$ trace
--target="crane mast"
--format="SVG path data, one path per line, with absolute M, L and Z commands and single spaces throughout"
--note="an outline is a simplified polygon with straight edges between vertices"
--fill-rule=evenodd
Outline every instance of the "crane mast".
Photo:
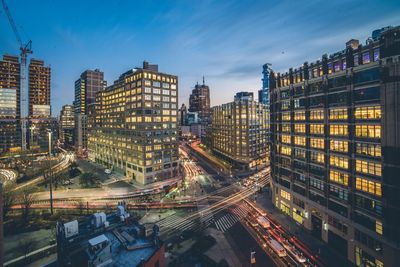
M 21 111 L 20 115 L 21 131 L 21 147 L 24 152 L 27 148 L 27 139 L 26 141 L 27 133 L 27 103 L 26 80 L 26 66 L 27 58 L 28 54 L 33 54 L 32 47 L 32 42 L 30 39 L 26 45 L 23 45 L 22 40 L 7 5 L 6 6 L 5 0 L 1 0 L 1 1 L 9 22 L 17 40 L 20 46 L 21 65 L 20 68 L 21 75 L 20 76 L 20 107 Z

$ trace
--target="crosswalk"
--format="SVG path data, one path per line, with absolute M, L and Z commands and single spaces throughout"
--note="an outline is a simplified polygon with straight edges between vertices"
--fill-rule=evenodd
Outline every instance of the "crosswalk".
M 227 213 L 215 221 L 215 226 L 218 230 L 222 232 L 226 232 L 228 230 L 234 225 L 241 219 L 247 216 L 249 211 L 246 206 L 240 205 L 242 206 L 238 206 L 231 210 L 231 213 Z

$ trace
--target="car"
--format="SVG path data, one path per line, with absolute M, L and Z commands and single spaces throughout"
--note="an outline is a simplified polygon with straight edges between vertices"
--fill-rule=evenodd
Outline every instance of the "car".
M 105 172 L 107 174 L 111 174 L 112 171 L 109 169 L 105 169 L 104 173 Z

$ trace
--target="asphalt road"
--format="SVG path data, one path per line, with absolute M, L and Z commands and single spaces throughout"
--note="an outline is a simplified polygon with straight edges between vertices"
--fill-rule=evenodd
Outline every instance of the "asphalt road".
M 256 241 L 240 223 L 237 223 L 231 227 L 227 232 L 227 237 L 241 262 L 242 262 L 244 267 L 250 266 L 252 267 L 256 266 L 257 267 L 274 267 L 276 266 L 266 253 L 261 249 Z M 256 264 L 251 266 L 250 262 L 250 256 L 251 250 L 255 251 Z

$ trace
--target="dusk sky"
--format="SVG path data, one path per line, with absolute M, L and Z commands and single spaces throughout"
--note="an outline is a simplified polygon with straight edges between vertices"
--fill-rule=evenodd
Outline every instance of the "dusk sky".
M 211 91 L 211 104 L 215 105 L 231 101 L 236 91 L 257 91 L 261 86 L 261 72 L 263 63 L 270 62 L 275 71 L 285 71 L 290 67 L 298 67 L 305 61 L 313 61 L 319 58 L 325 53 L 331 53 L 344 49 L 346 41 L 352 38 L 359 39 L 363 44 L 373 30 L 390 25 L 400 25 L 400 1 L 337 1 L 168 1 L 55 1 L 47 0 L 35 1 L 7 0 L 8 5 L 24 41 L 31 39 L 33 43 L 34 58 L 42 59 L 52 67 L 52 102 L 53 116 L 58 116 L 60 107 L 65 104 L 72 104 L 74 93 L 74 82 L 84 70 L 98 68 L 104 71 L 109 86 L 122 73 L 136 66 L 141 66 L 143 59 L 159 65 L 160 72 L 179 75 L 179 101 L 187 104 L 190 92 L 195 83 L 202 80 L 204 74 Z M 0 18 L 0 54 L 19 54 L 18 44 L 1 7 Z

